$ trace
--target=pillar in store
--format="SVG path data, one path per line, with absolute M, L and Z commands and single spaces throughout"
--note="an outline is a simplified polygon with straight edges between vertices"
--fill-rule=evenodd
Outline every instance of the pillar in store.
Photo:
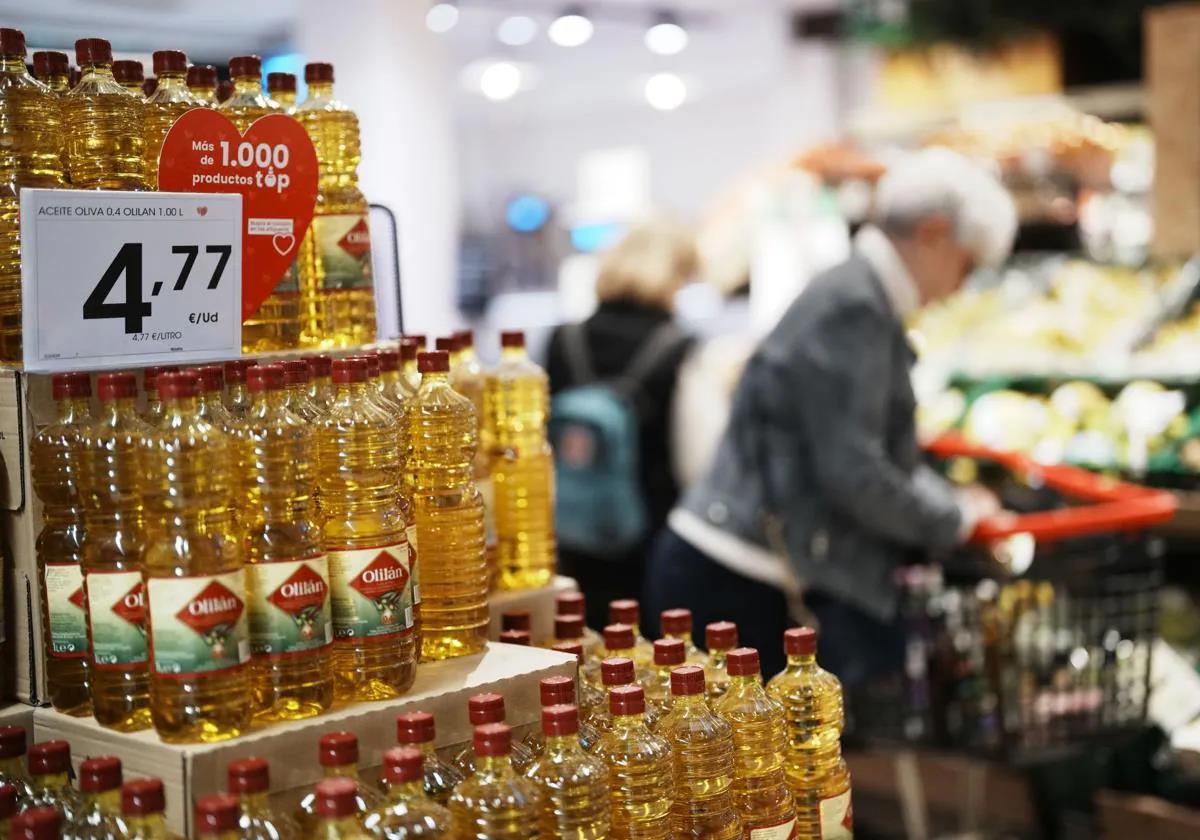
M 454 74 L 445 37 L 433 34 L 425 26 L 426 3 L 389 0 L 357 0 L 331 8 L 327 0 L 299 0 L 294 32 L 296 48 L 307 60 L 334 63 L 336 95 L 354 109 L 360 118 L 363 158 L 359 171 L 361 187 L 369 202 L 388 206 L 396 214 L 399 231 L 404 317 L 408 330 L 439 334 L 459 323 L 456 309 L 458 218 L 458 191 L 453 125 Z

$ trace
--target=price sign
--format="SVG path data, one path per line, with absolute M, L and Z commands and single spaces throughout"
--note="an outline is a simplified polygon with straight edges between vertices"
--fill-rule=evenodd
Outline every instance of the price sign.
M 241 196 L 232 195 L 26 189 L 21 192 L 22 275 L 24 364 L 27 370 L 39 372 L 136 366 L 160 362 L 182 363 L 235 357 L 241 353 Z

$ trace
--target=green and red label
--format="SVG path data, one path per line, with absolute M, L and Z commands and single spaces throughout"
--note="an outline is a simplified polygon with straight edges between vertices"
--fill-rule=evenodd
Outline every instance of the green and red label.
M 256 656 L 283 657 L 304 653 L 324 647 L 332 642 L 333 636 L 328 565 L 326 555 L 300 560 L 253 564 L 247 567 L 249 594 L 251 653 Z
M 78 563 L 47 563 L 44 574 L 50 640 L 49 653 L 56 658 L 86 658 L 88 648 L 84 590 L 82 570 Z
M 349 290 L 368 289 L 372 287 L 372 268 L 370 256 L 370 234 L 366 215 L 357 214 L 315 215 L 311 224 L 322 270 L 322 287 L 326 290 Z
M 96 667 L 117 669 L 146 662 L 147 656 L 145 594 L 141 573 L 137 571 L 119 571 L 115 572 L 90 572 L 86 577 L 93 660 Z
M 240 569 L 220 575 L 173 578 L 150 578 L 147 588 L 152 671 L 160 676 L 188 677 L 237 668 L 245 664 L 250 658 L 244 572 Z
M 413 579 L 410 569 L 410 556 L 407 540 L 383 547 L 334 551 L 328 554 L 335 638 L 340 640 L 375 637 L 409 632 L 413 625 Z
M 420 572 L 418 564 L 418 530 L 415 522 L 406 527 L 406 537 L 409 549 L 409 568 L 412 580 L 413 604 L 418 606 L 421 602 L 420 587 Z

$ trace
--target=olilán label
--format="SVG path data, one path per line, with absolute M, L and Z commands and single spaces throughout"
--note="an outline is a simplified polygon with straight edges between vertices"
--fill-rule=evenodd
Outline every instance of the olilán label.
M 59 658 L 84 658 L 87 654 L 88 646 L 82 571 L 79 563 L 47 563 L 44 571 L 50 638 L 50 655 Z
M 418 606 L 421 602 L 420 587 L 419 581 L 420 573 L 418 562 L 418 530 L 415 522 L 406 527 L 406 537 L 409 549 L 409 568 L 412 581 L 413 604 Z
M 372 284 L 372 273 L 370 257 L 370 236 L 366 216 L 358 214 L 315 215 L 312 224 L 316 243 L 323 270 L 323 289 L 328 290 L 350 290 L 370 288 Z
M 851 791 L 847 789 L 844 793 L 821 800 L 819 807 L 821 822 L 821 834 L 822 840 L 853 840 L 853 815 L 851 801 Z
M 333 641 L 328 562 L 325 555 L 300 560 L 251 564 L 246 567 L 249 589 L 251 653 L 256 656 L 287 656 L 322 648 Z
M 413 626 L 413 581 L 409 566 L 410 558 L 407 540 L 387 546 L 365 549 L 351 549 L 329 552 L 329 565 L 335 637 L 340 640 L 383 636 L 406 632 Z
M 115 572 L 90 572 L 86 577 L 94 664 L 100 668 L 115 668 L 144 663 L 147 658 L 147 648 L 145 618 L 145 591 L 140 571 L 119 571 Z
M 749 840 L 791 840 L 796 836 L 795 823 L 795 819 L 791 819 L 784 823 L 774 826 L 756 828 L 752 828 L 749 832 Z
M 150 578 L 147 588 L 151 647 L 151 668 L 158 675 L 188 677 L 236 668 L 249 661 L 248 624 L 243 570 L 218 575 L 174 578 Z

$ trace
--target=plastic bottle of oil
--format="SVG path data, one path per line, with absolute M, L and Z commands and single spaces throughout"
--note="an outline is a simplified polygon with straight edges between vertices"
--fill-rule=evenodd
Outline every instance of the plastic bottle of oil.
M 139 457 L 141 443 L 151 429 L 138 415 L 135 404 L 137 388 L 133 373 L 105 373 L 98 377 L 99 417 L 83 434 L 81 441 L 81 485 L 85 534 L 83 559 L 91 656 L 89 674 L 94 716 L 101 725 L 121 731 L 134 731 L 151 727 L 142 567 L 146 540 Z
M 239 823 L 243 840 L 300 840 L 299 825 L 288 816 L 276 811 L 270 804 L 270 771 L 268 762 L 264 758 L 252 757 L 229 763 L 227 770 L 228 792 L 238 798 L 241 813 Z
M 742 819 L 744 840 L 789 840 L 795 830 L 795 809 L 784 768 L 784 756 L 787 744 L 784 710 L 782 705 L 768 695 L 760 682 L 759 652 L 750 648 L 737 648 L 728 653 L 727 660 L 730 685 L 727 692 L 716 703 L 716 711 L 732 727 L 735 750 L 734 798 Z
M 436 728 L 434 716 L 427 712 L 419 711 L 400 715 L 397 719 L 397 741 L 402 746 L 419 749 L 423 757 L 423 788 L 426 795 L 438 804 L 445 805 L 455 785 L 462 781 L 463 775 L 458 769 L 440 758 L 435 748 Z
M 43 527 L 36 540 L 36 551 L 42 587 L 43 632 L 49 700 L 58 711 L 79 716 L 91 715 L 88 676 L 88 645 L 82 568 L 84 532 L 81 490 L 81 440 L 93 421 L 89 410 L 90 380 L 87 373 L 66 373 L 53 376 L 52 385 L 57 419 L 34 437 L 30 450 L 32 486 L 42 505 Z
M 422 658 L 436 660 L 479 652 L 486 643 L 488 616 L 487 572 L 484 545 L 482 501 L 472 481 L 472 462 L 476 445 L 476 418 L 472 404 L 452 389 L 449 382 L 449 361 L 446 352 L 421 353 L 422 388 L 407 404 L 407 471 L 420 552 L 422 612 Z
M 841 684 L 835 676 L 821 668 L 816 661 L 818 635 L 812 627 L 790 628 L 784 635 L 784 645 L 788 660 L 785 670 L 771 679 L 767 686 L 768 694 L 784 706 L 787 726 L 786 774 L 795 801 L 797 838 L 851 838 L 852 822 L 850 776 L 840 748 L 840 737 L 844 722 Z
M 142 85 L 142 94 L 147 99 L 154 94 L 158 86 L 158 79 L 152 76 L 145 79 Z
M 486 837 L 490 840 L 532 840 L 539 837 L 539 817 L 542 805 L 542 795 L 536 784 L 516 774 L 509 756 L 513 741 L 511 728 L 502 722 L 475 726 L 473 738 L 473 770 L 467 779 L 456 787 L 449 803 L 452 820 L 452 834 L 456 837 Z
M 250 656 L 243 545 L 231 528 L 234 481 L 233 441 L 198 414 L 199 380 L 193 373 L 184 372 L 160 375 L 157 386 L 165 407 L 162 421 L 144 440 L 141 455 L 147 535 L 144 569 L 150 649 L 150 695 L 153 724 L 161 739 L 173 743 L 223 740 L 240 734 L 248 728 L 251 713 Z
M 674 669 L 686 664 L 686 651 L 684 643 L 678 639 L 659 639 L 654 642 L 654 661 L 653 678 L 647 689 L 647 703 L 654 711 L 655 719 L 662 719 L 672 706 L 671 682 L 671 674 Z
M 580 840 L 600 840 L 608 837 L 610 826 L 609 785 L 607 768 L 601 760 L 585 752 L 580 742 L 578 710 L 573 704 L 544 706 L 541 713 L 541 729 L 545 739 L 544 752 L 535 759 L 526 772 L 527 777 L 536 783 L 542 794 L 542 805 L 540 815 L 542 837 L 571 837 Z
M 358 794 L 359 784 L 352 780 L 343 778 L 321 780 L 314 787 L 316 820 L 307 836 L 313 840 L 368 840 L 371 836 L 362 828 L 362 823 L 367 814 L 360 808 Z
M 162 374 L 178 372 L 180 368 L 174 365 L 166 366 L 150 366 L 144 369 L 143 376 L 143 387 L 146 397 L 146 405 L 142 416 L 150 427 L 156 426 L 160 423 L 163 416 L 163 404 L 158 391 L 158 379 Z
M 594 754 L 606 764 L 609 775 L 611 814 L 611 839 L 616 840 L 667 840 L 671 835 L 672 752 L 668 742 L 648 729 L 645 717 L 644 691 L 640 685 L 615 686 L 609 693 L 609 716 L 612 722 L 608 730 L 601 735 Z
M 372 342 L 375 337 L 375 310 L 367 203 L 357 184 L 357 169 L 361 155 L 358 120 L 353 112 L 333 96 L 333 66 L 325 63 L 311 63 L 304 68 L 309 97 L 293 111 L 315 144 L 319 167 L 319 191 L 313 221 L 303 241 L 301 253 L 301 304 L 304 315 L 303 345 L 340 348 Z
M 310 370 L 309 391 L 309 396 L 313 403 L 324 413 L 328 413 L 334 399 L 334 390 L 331 377 L 332 367 L 332 358 L 326 355 L 314 355 L 306 357 Z
M 504 723 L 506 714 L 504 697 L 495 693 L 482 693 L 468 697 L 468 715 L 471 725 L 477 728 L 484 725 Z M 455 767 L 464 778 L 469 778 L 475 770 L 475 751 L 472 743 L 454 757 L 453 763 Z M 515 766 L 527 766 L 533 757 L 527 746 L 518 740 L 510 739 L 510 751 L 511 763 Z
M 81 80 L 64 99 L 63 124 L 68 172 L 72 187 L 81 189 L 146 190 L 144 158 L 143 107 L 141 92 L 132 93 L 113 78 L 111 46 L 107 40 L 96 38 L 84 38 L 75 42 L 76 61 L 82 72 Z
M 728 691 L 729 681 L 726 664 L 727 653 L 738 646 L 738 628 L 733 622 L 723 621 L 707 624 L 705 630 L 705 639 L 709 662 L 705 665 L 707 693 L 711 703 Z
M 649 691 L 654 682 L 654 674 L 650 669 L 637 667 L 634 655 L 635 647 L 633 628 L 629 625 L 616 624 L 607 626 L 604 630 L 604 636 L 607 658 L 627 658 L 635 661 L 635 681 Z M 585 663 L 581 673 L 582 678 L 593 685 L 601 685 L 603 662 L 598 662 Z
M 554 573 L 556 549 L 553 521 L 553 462 L 546 436 L 546 421 L 548 417 L 548 387 L 546 375 L 526 354 L 523 332 L 508 331 L 501 334 L 502 359 L 487 381 L 485 423 L 494 436 L 490 470 L 494 487 L 497 542 L 498 585 L 507 589 L 533 588 L 548 585 Z
M 278 104 L 285 113 L 291 114 L 296 106 L 297 94 L 297 80 L 294 74 L 283 72 L 272 72 L 267 74 L 267 90 L 271 99 Z
M 672 675 L 673 704 L 669 713 L 659 722 L 657 730 L 670 744 L 673 755 L 673 791 L 672 820 L 673 832 L 680 836 L 702 836 L 708 838 L 730 840 L 741 836 L 742 828 L 732 794 L 734 771 L 734 744 L 731 727 L 709 709 L 704 696 L 704 672 L 700 666 L 687 665 L 675 669 Z
M 584 593 L 575 591 L 561 593 L 555 597 L 555 616 L 577 616 L 586 622 L 586 599 Z M 603 637 L 585 624 L 581 641 L 584 647 L 586 657 L 589 661 L 595 659 L 603 648 Z
M 399 349 L 395 347 L 384 347 L 375 352 L 380 364 L 380 389 L 392 403 L 403 405 L 411 394 L 408 391 L 400 369 L 401 362 Z
M 394 481 L 398 424 L 368 398 L 367 361 L 359 356 L 334 361 L 331 374 L 337 391 L 331 411 L 316 428 L 317 478 L 332 591 L 335 635 L 333 662 L 336 698 L 346 700 L 388 699 L 401 695 L 413 682 L 416 666 L 416 641 L 414 637 L 414 585 L 404 517 L 398 503 L 399 490 Z
M 0 731 L 0 784 L 9 785 L 16 789 L 18 801 L 21 808 L 27 807 L 33 796 L 30 778 L 26 770 L 25 760 L 27 745 L 27 736 L 24 728 L 17 726 L 1 726 Z
M 203 64 L 201 65 L 193 65 L 188 68 L 186 78 L 187 87 L 194 97 L 205 107 L 213 107 L 217 104 L 216 95 L 218 79 L 217 69 L 213 65 Z
M 11 830 L 11 821 L 18 813 L 18 803 L 17 788 L 13 785 L 0 783 L 0 837 L 8 837 Z
M 38 51 L 33 54 L 33 76 L 61 97 L 70 91 L 69 58 L 66 53 L 54 51 Z
M 147 186 L 157 190 L 159 157 L 166 135 L 175 121 L 187 111 L 205 104 L 187 85 L 188 67 L 186 53 L 176 50 L 161 50 L 153 53 L 153 65 L 157 80 L 157 86 L 153 93 L 146 99 L 144 124 L 145 128 L 145 174 Z
M 0 187 L 0 361 L 18 362 L 22 361 L 21 258 L 19 222 L 19 192 L 24 187 L 55 188 L 66 186 L 63 164 L 63 137 L 60 99 L 50 88 L 29 76 L 25 63 L 25 38 L 20 30 L 4 28 L 0 30 Z
M 213 840 L 240 840 L 239 817 L 239 809 L 237 799 L 229 794 L 212 794 L 196 800 L 193 821 L 196 838 L 209 838 Z
M 256 361 L 245 359 L 237 359 L 225 362 L 224 368 L 228 391 L 226 398 L 226 407 L 234 418 L 244 418 L 249 411 L 253 401 L 246 384 L 246 373 L 248 369 L 256 365 Z
M 474 345 L 474 332 L 470 330 L 459 330 L 452 336 L 455 350 L 452 360 L 451 379 L 452 387 L 472 402 L 480 419 L 479 433 L 479 447 L 474 463 L 474 474 L 476 485 L 484 502 L 484 519 L 489 561 L 494 571 L 496 558 L 496 536 L 494 510 L 494 489 L 490 473 L 492 445 L 492 434 L 486 423 L 485 398 L 487 375 L 476 355 Z
M 640 606 L 638 601 L 631 599 L 622 599 L 609 602 L 609 624 L 626 624 L 632 627 L 635 637 L 634 654 L 633 658 L 638 667 L 648 667 L 652 665 L 654 656 L 653 645 L 640 631 Z
M 677 608 L 665 610 L 661 613 L 660 622 L 661 631 L 664 638 L 677 638 L 684 642 L 686 649 L 687 663 L 703 666 L 708 666 L 708 656 L 695 645 L 692 636 L 693 619 L 691 611 L 687 609 Z
M 58 810 L 67 824 L 72 823 L 81 808 L 81 800 L 70 783 L 71 763 L 70 745 L 65 740 L 52 740 L 35 744 L 29 749 L 28 764 L 33 796 L 28 805 L 30 809 L 48 807 Z
M 543 710 L 553 706 L 571 706 L 578 709 L 576 702 L 576 680 L 569 677 L 556 676 L 544 678 L 539 683 L 540 706 Z M 585 720 L 583 712 L 578 710 L 577 740 L 584 751 L 592 750 L 598 740 L 600 733 Z M 534 760 L 544 756 L 546 749 L 546 741 L 544 727 L 538 726 L 522 740 Z M 525 768 L 517 768 L 524 772 Z
M 126 782 L 122 789 L 121 796 L 122 814 L 127 827 L 126 840 L 179 840 L 178 836 L 168 830 L 165 820 L 165 792 L 161 780 L 156 778 L 147 778 Z
M 283 379 L 282 401 L 285 408 L 307 423 L 312 424 L 318 423 L 325 413 L 310 396 L 311 370 L 309 363 L 302 359 L 288 359 L 281 363 Z
M 282 366 L 268 363 L 247 370 L 247 385 L 254 401 L 247 416 L 240 421 L 234 433 L 237 471 L 242 501 L 239 523 L 245 535 L 248 565 L 246 569 L 255 716 L 262 721 L 295 720 L 320 714 L 332 706 L 334 690 L 330 661 L 333 638 L 328 562 L 322 547 L 322 532 L 313 515 L 313 429 L 284 405 Z
M 425 767 L 426 757 L 422 751 L 414 747 L 397 747 L 385 751 L 382 781 L 385 788 L 382 804 L 367 814 L 363 824 L 369 835 L 396 840 L 425 838 L 436 840 L 450 837 L 451 816 L 445 806 L 428 798 L 423 788 L 423 780 L 429 777 Z
M 556 615 L 554 619 L 554 642 L 579 642 L 582 646 L 585 628 L 584 621 L 581 616 L 567 615 Z
M 233 416 L 224 405 L 224 373 L 222 365 L 214 364 L 201 366 L 191 369 L 200 379 L 201 392 L 198 401 L 198 415 L 226 433 L 232 432 L 236 424 Z
M 53 807 L 44 806 L 30 809 L 16 815 L 12 820 L 9 837 L 21 840 L 61 840 L 64 819 L 61 813 Z
M 613 719 L 610 714 L 609 696 L 614 688 L 635 684 L 635 666 L 632 659 L 625 657 L 611 657 L 600 662 L 600 669 L 602 685 L 599 691 L 603 694 L 604 700 L 594 706 L 585 718 L 586 723 L 600 735 L 612 729 Z M 588 683 L 583 682 L 585 689 L 590 687 Z
M 323 735 L 319 742 L 319 759 L 324 780 L 345 779 L 356 784 L 356 805 L 358 813 L 365 814 L 379 805 L 380 799 L 378 792 L 373 788 L 361 783 L 358 769 L 359 755 L 359 744 L 356 736 L 349 732 L 333 732 Z M 311 837 L 319 817 L 318 808 L 319 797 L 315 789 L 303 798 L 296 813 L 296 822 L 300 825 L 302 837 Z
M 112 62 L 113 79 L 138 100 L 144 100 L 143 85 L 145 80 L 143 64 L 139 61 L 133 60 L 117 60 Z
M 66 829 L 64 837 L 73 840 L 108 840 L 126 835 L 126 826 L 121 815 L 121 801 L 122 767 L 120 759 L 113 756 L 87 758 L 81 763 L 78 783 L 81 794 L 81 804 L 72 822 Z

